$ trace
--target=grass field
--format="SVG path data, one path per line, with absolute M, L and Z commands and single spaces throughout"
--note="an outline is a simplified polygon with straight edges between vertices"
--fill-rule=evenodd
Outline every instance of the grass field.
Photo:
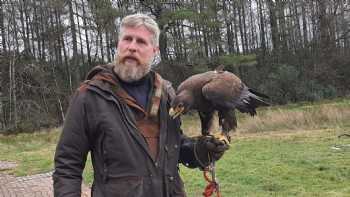
M 307 103 L 261 109 L 258 116 L 253 118 L 242 115 L 238 116 L 239 130 L 232 136 L 233 140 L 230 149 L 217 164 L 217 175 L 220 183 L 223 196 L 350 196 L 350 137 L 337 138 L 341 134 L 350 132 L 350 100 L 337 100 L 311 104 Z M 59 134 L 59 128 L 49 132 L 40 132 L 32 134 L 23 134 L 8 136 L 0 136 L 0 160 L 16 161 L 19 165 L 17 168 L 7 172 L 19 176 L 49 171 L 53 168 L 53 157 L 56 144 Z M 188 169 L 182 166 L 180 171 L 185 183 L 186 189 L 190 197 L 200 196 L 206 184 L 200 171 L 195 169 Z M 189 135 L 198 135 L 198 120 L 196 115 L 183 117 L 183 130 Z M 88 164 L 84 176 L 86 182 L 91 183 L 91 165 Z
M 222 191 L 224 196 L 350 196 L 350 147 L 344 147 L 341 149 L 334 149 L 334 145 L 350 144 L 350 140 L 340 140 L 336 137 L 342 130 L 333 130 L 321 130 L 299 131 L 288 133 L 265 133 L 239 136 L 234 140 L 228 153 L 224 155 L 224 158 L 217 163 L 217 175 L 220 181 Z M 183 168 L 181 172 L 183 175 L 189 196 L 199 196 L 206 184 L 200 172 Z

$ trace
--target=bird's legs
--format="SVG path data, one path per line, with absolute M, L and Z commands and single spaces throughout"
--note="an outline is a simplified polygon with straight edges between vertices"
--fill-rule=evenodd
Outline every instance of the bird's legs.
M 231 110 L 219 110 L 218 116 L 219 118 L 219 124 L 221 131 L 220 133 L 213 134 L 214 137 L 226 143 L 226 144 L 230 144 L 231 138 L 229 134 L 230 131 L 235 131 L 235 130 L 237 126 L 237 122 L 235 114 L 235 111 Z M 214 111 L 206 112 L 197 111 L 199 112 L 199 116 L 201 121 L 202 133 L 203 136 L 208 135 L 210 135 L 212 128 L 213 130 L 214 116 Z
M 221 128 L 221 133 L 216 136 L 219 139 L 223 141 L 228 144 L 230 143 L 231 139 L 230 135 L 229 134 L 232 130 L 233 132 L 235 131 L 237 126 L 237 122 L 234 110 L 220 110 L 218 114 L 219 118 L 219 124 Z
M 201 131 L 203 136 L 208 135 L 209 135 L 211 130 L 213 126 L 214 115 L 214 111 L 210 112 L 206 112 L 206 113 L 199 111 L 198 112 L 200 118 L 201 124 Z

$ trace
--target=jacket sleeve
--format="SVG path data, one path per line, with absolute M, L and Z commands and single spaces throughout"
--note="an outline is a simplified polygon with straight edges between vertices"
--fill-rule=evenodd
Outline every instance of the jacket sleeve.
M 54 159 L 55 170 L 53 174 L 53 181 L 54 197 L 80 197 L 81 193 L 82 173 L 85 166 L 86 158 L 89 150 L 89 146 L 87 134 L 87 124 L 86 111 L 84 101 L 84 97 L 87 93 L 82 93 L 77 91 L 72 100 L 71 101 L 65 120 L 62 133 L 57 146 Z

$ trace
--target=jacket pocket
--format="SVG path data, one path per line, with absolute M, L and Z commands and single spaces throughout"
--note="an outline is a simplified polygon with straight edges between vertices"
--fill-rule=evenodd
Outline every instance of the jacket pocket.
M 105 197 L 140 197 L 144 196 L 143 191 L 143 181 L 142 177 L 134 176 L 130 176 L 126 177 L 116 178 L 111 178 L 106 182 L 105 187 Z

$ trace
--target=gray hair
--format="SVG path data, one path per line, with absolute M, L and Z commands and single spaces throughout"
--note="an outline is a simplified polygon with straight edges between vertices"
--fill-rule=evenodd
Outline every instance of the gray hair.
M 123 33 L 124 29 L 124 27 L 134 27 L 145 26 L 147 30 L 151 32 L 153 35 L 153 40 L 152 38 L 153 45 L 157 46 L 158 48 L 159 44 L 159 38 L 160 30 L 156 21 L 149 16 L 145 14 L 138 13 L 136 14 L 129 15 L 123 18 L 119 27 L 119 39 L 120 39 Z

